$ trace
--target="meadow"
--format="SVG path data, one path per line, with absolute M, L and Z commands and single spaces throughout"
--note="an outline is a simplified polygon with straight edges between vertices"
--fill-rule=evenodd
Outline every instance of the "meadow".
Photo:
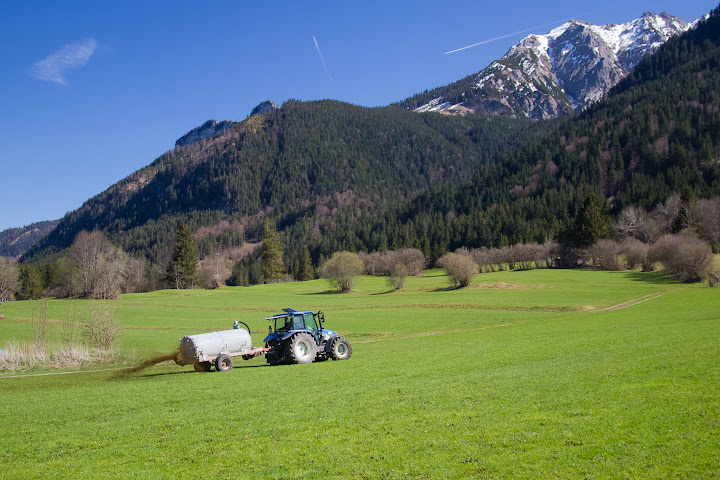
M 384 479 L 389 478 L 719 478 L 720 474 L 720 289 L 677 283 L 658 273 L 542 270 L 480 274 L 468 289 L 450 289 L 442 271 L 432 270 L 408 279 L 405 290 L 390 293 L 383 277 L 362 277 L 352 294 L 336 294 L 325 280 L 257 286 L 125 295 L 112 303 L 123 326 L 119 350 L 126 365 L 175 349 L 183 335 L 230 328 L 234 319 L 250 324 L 255 345 L 260 344 L 268 327 L 264 318 L 286 307 L 326 312 L 327 327 L 343 332 L 352 343 L 354 355 L 347 361 L 271 367 L 261 358 L 237 362 L 230 372 L 197 373 L 191 368 L 164 363 L 130 376 L 117 377 L 116 365 L 99 366 L 80 373 L 60 374 L 46 369 L 0 374 L 0 478 L 338 478 Z M 31 318 L 42 301 L 4 303 L 0 323 L 0 344 L 32 338 Z M 57 326 L 71 304 L 83 309 L 86 300 L 49 300 L 50 335 L 59 335 Z

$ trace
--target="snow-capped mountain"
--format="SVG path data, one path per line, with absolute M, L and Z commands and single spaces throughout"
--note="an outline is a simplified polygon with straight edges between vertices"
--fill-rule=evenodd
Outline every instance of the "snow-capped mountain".
M 641 17 L 625 24 L 599 26 L 574 19 L 544 35 L 530 35 L 511 48 L 505 56 L 491 64 L 479 73 L 448 86 L 439 88 L 403 102 L 403 106 L 420 111 L 439 111 L 452 114 L 464 114 L 472 112 L 530 117 L 540 119 L 566 114 L 576 109 L 581 109 L 598 100 L 633 69 L 645 55 L 655 50 L 672 36 L 692 28 L 694 24 L 668 14 L 646 13 Z

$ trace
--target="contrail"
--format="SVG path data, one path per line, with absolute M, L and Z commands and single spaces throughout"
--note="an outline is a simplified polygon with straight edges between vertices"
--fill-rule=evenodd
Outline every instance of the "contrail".
M 313 40 L 320 59 L 328 76 L 330 81 L 332 81 L 332 78 L 326 63 L 321 52 L 317 41 L 314 35 L 312 35 Z
M 566 21 L 564 20 L 557 21 L 532 27 L 524 30 L 506 34 L 501 36 L 496 37 L 486 40 L 470 45 L 446 52 L 445 53 L 446 55 L 477 46 L 485 44 L 506 38 L 516 35 L 528 32 L 539 28 L 557 24 Z

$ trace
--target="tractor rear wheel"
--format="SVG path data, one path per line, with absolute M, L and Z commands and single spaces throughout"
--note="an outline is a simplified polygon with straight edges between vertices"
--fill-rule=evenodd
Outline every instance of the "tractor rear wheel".
M 195 372 L 209 372 L 211 368 L 211 362 L 197 362 L 193 364 Z
M 346 338 L 341 337 L 336 339 L 335 340 L 331 348 L 331 358 L 334 360 L 345 360 L 351 357 L 352 352 L 352 348 L 350 343 Z
M 304 364 L 313 362 L 316 355 L 316 343 L 312 336 L 306 333 L 298 333 L 291 338 L 286 347 L 286 357 L 290 363 Z
M 215 359 L 215 364 L 217 371 L 221 371 L 223 372 L 231 370 L 233 365 L 232 358 L 226 354 L 221 354 Z

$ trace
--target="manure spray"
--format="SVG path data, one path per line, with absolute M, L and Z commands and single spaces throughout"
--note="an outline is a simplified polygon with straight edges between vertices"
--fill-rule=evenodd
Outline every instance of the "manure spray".
M 166 361 L 175 360 L 179 352 L 180 351 L 176 350 L 169 354 L 162 354 L 151 357 L 143 361 L 135 366 L 126 368 L 118 372 L 114 377 L 117 378 L 122 378 L 141 371 L 150 367 Z

